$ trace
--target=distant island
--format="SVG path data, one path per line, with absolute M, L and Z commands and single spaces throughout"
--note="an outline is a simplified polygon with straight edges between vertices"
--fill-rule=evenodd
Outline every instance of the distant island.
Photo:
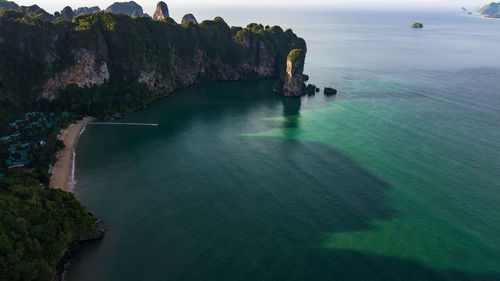
M 496 2 L 492 2 L 488 4 L 479 9 L 479 11 L 478 12 L 488 18 L 500 18 L 500 2 L 494 3 Z
M 66 134 L 77 136 L 81 125 L 69 125 L 89 114 L 100 119 L 108 119 L 146 107 L 150 103 L 169 94 L 176 89 L 203 82 L 218 81 L 276 79 L 273 91 L 284 96 L 295 97 L 305 94 L 304 63 L 307 51 L 306 42 L 289 29 L 252 23 L 244 27 L 231 27 L 220 17 L 199 23 L 192 14 L 185 15 L 180 25 L 169 17 L 168 6 L 161 1 L 151 19 L 136 2 L 115 3 L 103 11 L 98 7 L 65 8 L 51 15 L 37 5 L 20 6 L 11 1 L 0 0 L 0 102 L 2 106 L 0 113 L 0 219 L 0 250 L 9 258 L 1 261 L 1 276 L 7 280 L 51 280 L 60 273 L 67 258 L 78 250 L 80 242 L 99 238 L 104 235 L 96 224 L 96 219 L 78 202 L 73 194 L 49 187 L 55 184 L 50 177 L 56 167 L 56 152 L 64 147 L 63 138 Z M 54 186 L 65 190 L 68 184 L 63 181 L 62 186 Z

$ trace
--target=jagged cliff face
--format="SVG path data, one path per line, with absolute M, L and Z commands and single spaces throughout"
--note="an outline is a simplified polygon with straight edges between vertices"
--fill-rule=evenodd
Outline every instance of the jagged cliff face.
M 66 21 L 48 23 L 37 19 L 25 20 L 22 14 L 13 12 L 0 15 L 0 97 L 6 107 L 14 108 L 11 115 L 0 116 L 0 120 L 15 119 L 15 114 L 41 106 L 40 110 L 67 110 L 82 114 L 92 114 L 100 117 L 141 107 L 155 99 L 167 95 L 175 89 L 202 82 L 216 81 L 270 79 L 280 79 L 287 90 L 280 92 L 294 96 L 299 94 L 300 77 L 303 67 L 292 63 L 288 68 L 287 57 L 291 50 L 301 48 L 305 57 L 306 43 L 290 30 L 284 31 L 279 27 L 266 27 L 253 23 L 244 28 L 229 27 L 222 19 L 194 24 L 178 24 L 169 18 L 157 21 L 141 17 L 137 18 L 109 13 L 99 12 L 74 18 L 72 22 Z
M 169 17 L 169 12 L 167 4 L 164 2 L 162 1 L 157 4 L 157 6 L 155 12 L 153 16 L 153 19 L 157 20 L 161 20 Z
M 304 68 L 305 54 L 302 49 L 293 49 L 287 57 L 287 65 L 283 88 L 283 95 L 292 97 L 296 96 L 300 96 L 304 94 L 304 77 L 303 72 Z
M 130 1 L 128 2 L 115 2 L 104 11 L 111 13 L 122 14 L 132 16 L 140 16 L 144 15 L 142 7 L 135 2 L 134 1 Z
M 164 76 L 159 70 L 152 67 L 152 63 L 146 63 L 145 69 L 141 70 L 137 77 L 137 81 L 144 84 L 151 91 L 162 91 L 167 94 L 179 87 L 186 87 L 207 80 L 219 80 L 226 81 L 247 80 L 249 76 L 260 79 L 268 79 L 276 77 L 275 59 L 270 55 L 263 42 L 260 41 L 258 49 L 258 60 L 251 59 L 241 64 L 235 66 L 222 62 L 219 57 L 213 59 L 208 57 L 207 53 L 199 49 L 196 52 L 191 62 L 187 62 L 174 50 L 171 60 L 171 64 L 173 68 L 173 75 Z M 41 97 L 50 100 L 57 98 L 60 92 L 70 85 L 75 84 L 81 87 L 89 87 L 106 83 L 110 78 L 110 73 L 106 62 L 99 62 L 94 54 L 84 49 L 82 49 L 74 52 L 75 60 L 75 64 L 50 78 L 46 84 L 42 87 Z M 299 70 L 294 69 L 295 73 Z
M 200 26 L 212 33 L 216 32 L 220 35 L 209 44 L 216 44 L 215 41 L 229 41 L 221 44 L 221 50 L 208 48 L 198 42 L 188 42 L 189 46 L 181 47 L 173 40 L 169 40 L 168 46 L 161 46 L 166 50 L 160 58 L 152 59 L 148 58 L 147 52 L 130 54 L 133 58 L 116 56 L 117 49 L 122 50 L 125 43 L 117 42 L 120 38 L 110 37 L 96 45 L 90 50 L 85 49 L 71 50 L 75 63 L 67 68 L 54 74 L 43 86 L 41 92 L 41 97 L 46 99 L 53 100 L 57 98 L 60 92 L 71 84 L 75 84 L 81 87 L 87 87 L 104 84 L 112 78 L 121 79 L 120 74 L 111 72 L 108 68 L 120 69 L 120 73 L 127 72 L 129 82 L 137 81 L 145 85 L 150 92 L 162 92 L 166 95 L 177 88 L 192 85 L 199 82 L 213 81 L 246 80 L 279 78 L 284 81 L 283 94 L 289 96 L 300 96 L 303 91 L 302 73 L 304 64 L 305 50 L 300 49 L 300 54 L 292 60 L 284 55 L 290 52 L 282 53 L 277 52 L 278 47 L 286 51 L 287 46 L 276 46 L 277 42 L 266 40 L 266 36 L 261 36 L 260 32 L 264 31 L 263 26 L 253 25 L 249 28 L 234 33 L 223 20 L 214 21 L 204 22 Z M 284 32 L 278 27 L 268 33 L 275 33 L 283 40 L 290 40 L 287 44 L 294 46 L 303 41 L 290 32 Z M 227 43 L 236 48 L 233 54 L 226 54 Z M 141 57 L 141 63 L 131 64 L 137 57 Z M 194 31 L 199 30 L 197 26 L 184 27 Z M 96 54 L 100 54 L 101 60 L 99 61 Z M 185 53 L 191 47 L 192 51 Z M 236 62 L 233 57 L 238 57 Z
M 50 100 L 55 99 L 60 91 L 66 89 L 67 86 L 74 83 L 80 87 L 89 87 L 95 85 L 101 85 L 108 81 L 110 76 L 106 62 L 98 62 L 94 54 L 85 49 L 75 50 L 74 53 L 75 64 L 67 69 L 54 75 L 53 77 L 48 80 L 46 84 L 42 88 L 41 97 Z
M 164 76 L 156 69 L 149 67 L 139 73 L 138 81 L 146 85 L 150 91 L 163 91 L 168 93 L 179 87 L 184 87 L 203 82 L 207 79 L 213 81 L 217 80 L 226 81 L 248 80 L 247 77 L 251 76 L 260 79 L 266 79 L 276 77 L 275 60 L 269 53 L 261 41 L 260 45 L 258 61 L 250 60 L 244 63 L 234 66 L 222 62 L 219 57 L 213 59 L 208 57 L 207 53 L 199 49 L 197 50 L 195 55 L 192 60 L 194 64 L 186 63 L 175 50 L 172 59 L 172 65 L 174 69 L 175 76 Z

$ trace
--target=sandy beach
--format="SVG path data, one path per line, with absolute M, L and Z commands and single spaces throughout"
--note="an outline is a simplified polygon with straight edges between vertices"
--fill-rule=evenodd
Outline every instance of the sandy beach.
M 70 178 L 72 169 L 73 155 L 73 150 L 77 143 L 80 133 L 84 126 L 83 122 L 90 122 L 96 119 L 92 117 L 87 117 L 75 123 L 72 124 L 66 128 L 64 130 L 58 138 L 63 141 L 66 147 L 57 153 L 57 161 L 51 170 L 51 174 L 50 187 L 53 188 L 61 189 L 66 191 L 70 191 Z

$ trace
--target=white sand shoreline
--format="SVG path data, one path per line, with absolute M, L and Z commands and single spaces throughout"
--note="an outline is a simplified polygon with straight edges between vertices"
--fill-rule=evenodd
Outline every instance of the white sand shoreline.
M 74 150 L 78 141 L 78 139 L 85 127 L 84 122 L 90 122 L 96 119 L 92 117 L 87 117 L 75 123 L 74 123 L 65 128 L 59 137 L 64 143 L 66 146 L 57 153 L 57 161 L 51 170 L 50 188 L 61 189 L 65 191 L 72 191 L 75 183 L 74 178 L 74 162 L 75 154 Z

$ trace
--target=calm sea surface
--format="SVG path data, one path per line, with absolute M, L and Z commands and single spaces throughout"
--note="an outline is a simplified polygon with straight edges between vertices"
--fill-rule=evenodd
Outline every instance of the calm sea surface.
M 306 72 L 317 87 L 331 85 L 340 90 L 337 97 L 314 96 L 297 99 L 281 98 L 270 92 L 274 81 L 214 83 L 178 90 L 172 96 L 127 117 L 123 122 L 158 122 L 160 127 L 92 126 L 82 135 L 77 152 L 76 193 L 79 199 L 104 222 L 107 233 L 103 241 L 87 245 L 67 270 L 66 280 L 249 280 L 500 280 L 500 51 L 500 22 L 456 13 L 301 11 L 283 13 L 218 10 L 199 15 L 198 20 L 222 15 L 231 25 L 242 25 L 254 21 L 291 28 L 309 44 Z M 415 21 L 424 22 L 424 30 L 414 30 L 408 27 Z

